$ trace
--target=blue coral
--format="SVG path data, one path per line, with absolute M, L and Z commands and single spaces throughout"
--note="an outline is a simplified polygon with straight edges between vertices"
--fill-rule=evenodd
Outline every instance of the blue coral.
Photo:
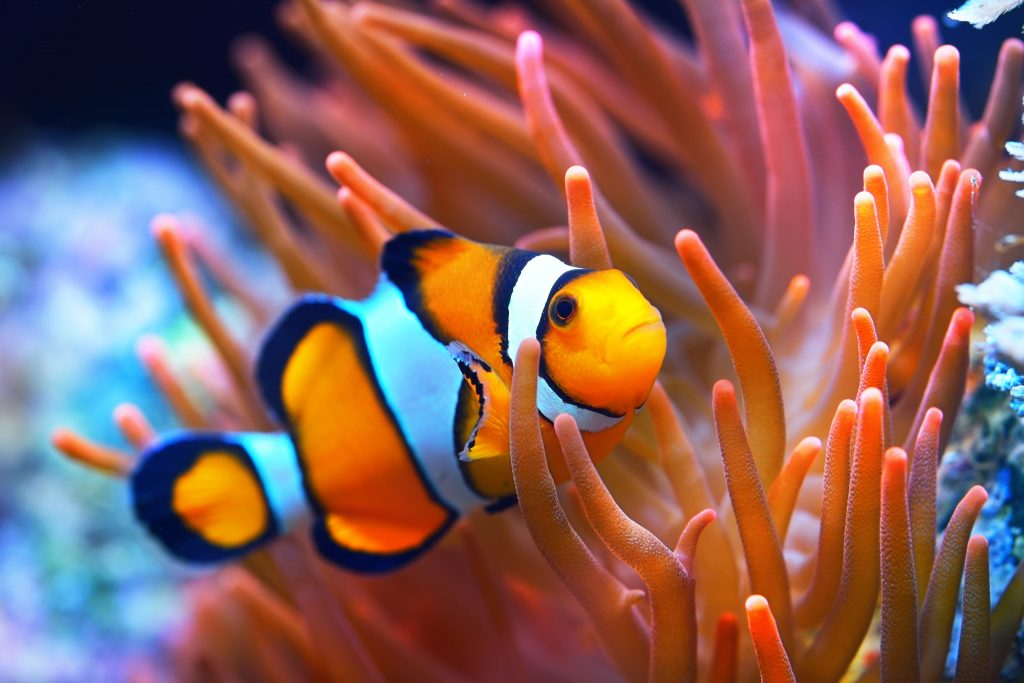
M 985 383 L 990 388 L 1009 395 L 1010 406 L 1019 417 L 1024 417 L 1024 376 L 1020 373 L 1024 362 L 1024 262 L 1018 261 L 1005 271 L 1001 270 L 994 271 L 979 285 L 961 285 L 958 290 L 961 301 L 976 308 L 990 320 L 985 329 L 986 336 L 984 362 Z
M 0 175 L 0 333 L 0 475 L 6 483 L 0 493 L 0 640 L 5 643 L 0 672 L 1 681 L 125 680 L 133 658 L 152 650 L 178 612 L 179 590 L 155 550 L 149 555 L 133 522 L 122 485 L 68 464 L 46 448 L 49 432 L 60 423 L 71 423 L 107 442 L 120 441 L 110 422 L 111 409 L 126 396 L 135 396 L 159 429 L 171 426 L 171 420 L 130 351 L 142 332 L 158 332 L 181 348 L 182 337 L 192 333 L 147 227 L 154 212 L 196 210 L 218 225 L 229 225 L 232 217 L 178 145 L 168 141 L 107 137 L 76 141 L 28 143 L 5 158 Z
M 987 386 L 998 391 L 1008 393 L 1010 398 L 1010 407 L 1020 417 L 1024 417 L 1024 377 L 1013 367 L 997 359 L 995 353 L 991 352 L 985 356 L 985 381 Z

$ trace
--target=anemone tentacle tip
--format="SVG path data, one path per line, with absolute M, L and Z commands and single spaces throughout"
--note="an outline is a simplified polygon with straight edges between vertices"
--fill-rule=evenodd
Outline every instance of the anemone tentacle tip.
M 769 605 L 767 600 L 764 596 L 757 594 L 752 594 L 745 599 L 745 607 L 748 612 L 755 612 L 769 609 Z
M 520 33 L 517 38 L 517 52 L 520 51 L 531 56 L 535 56 L 540 53 L 543 47 L 543 41 L 541 36 L 537 31 L 531 30 L 527 30 Z
M 959 50 L 955 47 L 948 44 L 943 44 L 935 51 L 935 62 L 943 68 L 950 69 L 954 69 L 958 67 L 960 58 Z
M 347 153 L 339 150 L 329 153 L 325 162 L 325 166 L 332 174 L 339 170 L 345 169 L 352 165 L 354 161 L 351 156 Z

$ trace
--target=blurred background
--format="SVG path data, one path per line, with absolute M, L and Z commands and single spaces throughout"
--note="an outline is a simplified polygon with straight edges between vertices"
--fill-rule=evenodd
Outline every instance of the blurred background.
M 255 276 L 268 272 L 233 217 L 175 135 L 176 117 L 168 92 L 179 80 L 194 80 L 222 102 L 237 86 L 228 54 L 231 41 L 246 33 L 259 33 L 296 67 L 305 62 L 273 22 L 274 0 L 186 0 L 175 3 L 140 3 L 123 0 L 51 0 L 44 3 L 0 3 L 0 307 L 0 653 L 0 681 L 121 680 L 141 658 L 158 657 L 175 629 L 178 590 L 186 571 L 163 558 L 133 524 L 124 486 L 63 461 L 49 446 L 49 434 L 57 425 L 68 425 L 105 443 L 122 444 L 109 418 L 119 401 L 137 401 L 159 430 L 173 427 L 133 351 L 140 334 L 156 333 L 174 345 L 179 363 L 202 357 L 204 344 L 187 320 L 148 231 L 149 219 L 159 211 L 198 215 L 218 245 Z M 1014 12 L 983 30 L 943 22 L 944 37 L 962 50 L 962 86 L 972 111 L 979 112 L 1001 40 L 1020 33 L 1024 12 Z M 911 18 L 922 13 L 941 15 L 954 6 L 942 0 L 850 1 L 843 3 L 848 17 L 878 37 L 882 49 L 895 42 L 909 43 Z M 685 31 L 677 2 L 647 0 L 645 8 Z

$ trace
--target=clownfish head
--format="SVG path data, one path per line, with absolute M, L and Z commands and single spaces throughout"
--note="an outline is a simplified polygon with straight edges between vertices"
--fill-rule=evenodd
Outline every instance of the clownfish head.
M 557 390 L 573 403 L 615 415 L 623 415 L 643 405 L 661 368 L 666 349 L 666 332 L 660 313 L 640 292 L 633 281 L 620 271 L 611 269 L 598 271 L 576 270 L 553 285 L 538 327 L 538 337 L 542 346 L 542 370 Z

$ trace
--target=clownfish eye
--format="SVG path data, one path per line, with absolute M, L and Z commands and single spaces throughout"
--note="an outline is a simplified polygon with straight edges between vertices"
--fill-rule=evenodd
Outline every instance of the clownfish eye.
M 565 326 L 572 320 L 576 313 L 577 309 L 577 303 L 574 297 L 567 295 L 560 295 L 553 300 L 550 306 L 549 313 L 552 322 L 558 326 Z

